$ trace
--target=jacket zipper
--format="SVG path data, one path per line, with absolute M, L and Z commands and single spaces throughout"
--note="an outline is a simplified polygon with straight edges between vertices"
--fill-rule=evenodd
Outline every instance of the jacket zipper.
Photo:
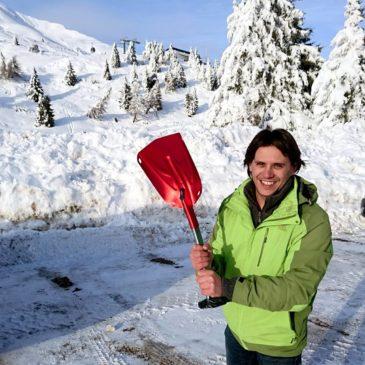
M 257 265 L 258 266 L 260 265 L 261 259 L 263 254 L 264 248 L 265 245 L 267 240 L 268 232 L 269 229 L 267 227 L 266 229 L 263 241 L 261 247 L 261 249 Z

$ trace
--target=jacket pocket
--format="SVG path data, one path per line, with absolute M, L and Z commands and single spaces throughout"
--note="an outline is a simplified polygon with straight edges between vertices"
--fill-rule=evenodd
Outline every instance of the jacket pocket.
M 248 307 L 234 303 L 230 303 L 224 310 L 228 325 L 243 342 L 272 346 L 291 346 L 295 344 L 297 340 L 297 336 L 292 327 L 290 316 L 290 312 L 284 311 L 273 312 L 254 307 Z

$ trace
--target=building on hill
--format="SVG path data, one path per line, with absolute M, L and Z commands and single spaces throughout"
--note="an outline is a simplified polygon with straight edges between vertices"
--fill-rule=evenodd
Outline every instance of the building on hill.
M 174 52 L 175 56 L 181 60 L 187 62 L 189 59 L 190 52 L 182 49 L 177 48 L 172 46 L 173 47 L 171 47 Z M 170 49 L 168 48 L 164 51 L 166 52 Z

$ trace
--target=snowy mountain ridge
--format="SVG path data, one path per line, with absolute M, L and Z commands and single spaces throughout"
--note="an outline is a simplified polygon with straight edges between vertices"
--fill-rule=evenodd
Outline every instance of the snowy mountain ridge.
M 41 44 L 41 51 L 56 52 L 69 52 L 70 54 L 87 53 L 92 45 L 103 48 L 106 52 L 107 46 L 91 37 L 82 34 L 73 30 L 66 29 L 63 25 L 42 20 L 39 20 L 12 10 L 0 1 L 0 36 L 1 42 L 12 42 L 15 36 L 22 36 L 23 41 L 23 45 L 29 47 L 35 43 Z

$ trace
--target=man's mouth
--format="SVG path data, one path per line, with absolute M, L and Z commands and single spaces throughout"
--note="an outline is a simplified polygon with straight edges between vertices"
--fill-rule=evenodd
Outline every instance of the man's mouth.
M 274 185 L 275 181 L 272 181 L 260 180 L 262 184 L 266 186 L 270 186 Z

